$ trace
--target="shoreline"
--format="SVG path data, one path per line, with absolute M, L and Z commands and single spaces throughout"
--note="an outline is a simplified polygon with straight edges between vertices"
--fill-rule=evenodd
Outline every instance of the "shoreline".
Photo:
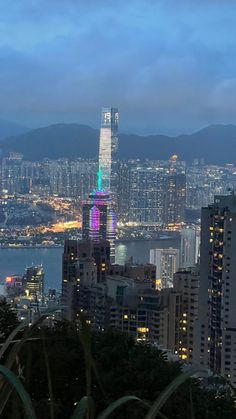
M 159 238 L 161 237 L 153 238 L 129 238 L 118 239 L 114 242 L 118 244 L 133 242 L 143 242 L 164 241 L 176 239 L 178 238 L 178 233 L 172 236 Z M 37 245 L 26 245 L 10 246 L 8 245 L 0 246 L 0 250 L 3 249 L 17 250 L 28 249 L 59 249 L 64 247 L 64 245 L 63 244 L 59 245 L 53 245 L 47 246 L 43 245 L 39 245 L 35 244 Z

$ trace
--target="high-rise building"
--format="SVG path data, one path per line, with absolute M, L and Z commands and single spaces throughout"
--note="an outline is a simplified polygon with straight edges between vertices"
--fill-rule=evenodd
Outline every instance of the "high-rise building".
M 82 232 L 83 240 L 91 240 L 97 244 L 100 240 L 108 240 L 110 244 L 111 252 L 111 260 L 114 264 L 115 260 L 115 248 L 116 226 L 116 217 L 115 213 L 113 209 L 113 203 L 108 193 L 101 190 L 97 190 L 90 194 L 88 200 L 83 202 Z
M 167 186 L 166 197 L 166 203 L 165 224 L 171 224 L 180 223 L 185 220 L 186 196 L 186 177 L 185 166 L 184 162 L 178 162 L 178 155 L 173 155 L 169 161 L 169 170 Z
M 179 266 L 179 249 L 167 248 L 169 249 L 150 249 L 150 263 L 156 266 L 156 288 L 166 288 L 173 287 L 173 275 L 177 270 Z
M 97 281 L 97 269 L 93 255 L 93 245 L 91 241 L 86 242 L 74 240 L 65 240 L 64 249 L 62 260 L 62 304 L 64 308 L 62 313 L 64 318 L 68 320 L 75 320 L 79 310 L 84 308 L 82 302 L 84 295 L 84 291 L 87 289 L 91 290 L 92 285 L 96 285 Z
M 107 316 L 107 323 L 105 327 L 115 328 L 124 332 L 132 336 L 139 341 L 145 341 L 158 342 L 160 330 L 160 313 L 162 309 L 160 301 L 160 295 L 151 289 L 151 284 L 138 281 L 120 276 L 108 276 L 106 279 L 106 298 L 105 300 Z
M 195 226 L 190 226 L 188 227 L 184 227 L 181 231 L 181 235 L 180 258 L 180 268 L 189 268 L 194 266 L 198 261 L 199 256 L 200 238 L 200 229 Z
M 235 254 L 236 250 L 236 196 L 234 194 L 226 196 L 215 196 L 214 203 L 202 209 L 201 234 L 200 257 L 200 277 L 199 300 L 199 310 L 196 346 L 194 357 L 195 362 L 199 363 L 224 376 L 231 381 L 232 385 L 236 387 L 236 370 L 235 366 L 236 352 L 236 262 Z
M 199 266 L 186 269 L 180 269 L 173 275 L 173 291 L 177 293 L 181 296 L 180 301 L 180 309 L 175 322 L 175 330 L 173 334 L 175 337 L 174 351 L 178 354 L 179 358 L 185 362 L 193 362 L 193 354 L 195 343 L 195 334 L 196 322 L 198 314 L 199 282 Z M 172 310 L 170 306 L 168 310 Z
M 26 294 L 38 300 L 42 299 L 44 291 L 44 272 L 43 267 L 44 266 L 41 265 L 37 266 L 31 266 L 27 268 L 26 269 L 25 273 L 22 279 L 22 282 L 24 286 Z
M 110 263 L 110 247 L 109 242 L 102 240 L 97 243 L 90 241 L 65 240 L 62 261 L 62 293 L 63 317 L 69 320 L 74 320 L 79 310 L 84 310 L 89 320 L 92 320 L 94 315 L 95 307 L 96 286 L 103 280 L 109 269 Z
M 162 167 L 153 167 L 140 166 L 131 168 L 130 173 L 130 188 L 129 211 L 129 221 L 141 223 L 154 223 L 160 225 L 164 223 L 165 211 L 165 199 L 167 184 L 167 177 L 166 170 Z
M 182 223 L 185 219 L 186 197 L 186 177 L 185 173 L 170 172 L 168 178 L 168 182 L 166 196 L 166 204 L 165 223 L 169 224 Z
M 117 162 L 118 140 L 118 126 L 119 116 L 117 108 L 103 108 L 102 111 L 101 128 L 100 133 L 99 156 L 99 170 L 102 174 L 103 182 L 103 190 L 107 192 L 113 191 L 113 184 L 116 183 L 116 171 L 112 169 L 114 164 L 115 166 Z
M 118 161 L 117 166 L 117 174 L 118 178 L 117 182 L 116 205 L 117 216 L 119 221 L 128 221 L 129 219 L 129 214 L 130 192 L 130 169 L 129 164 L 128 162 Z

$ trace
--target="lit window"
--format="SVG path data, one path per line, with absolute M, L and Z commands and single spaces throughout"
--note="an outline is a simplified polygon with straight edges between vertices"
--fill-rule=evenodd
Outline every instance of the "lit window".
M 141 328 L 137 328 L 137 331 L 141 333 L 145 333 L 149 332 L 149 328 L 143 327 L 139 327 Z

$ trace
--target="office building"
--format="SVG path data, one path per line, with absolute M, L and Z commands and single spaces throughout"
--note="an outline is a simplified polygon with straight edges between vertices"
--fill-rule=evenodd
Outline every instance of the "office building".
M 84 240 L 91 240 L 97 244 L 100 240 L 108 240 L 110 244 L 110 254 L 112 263 L 116 262 L 115 261 L 115 249 L 116 227 L 116 216 L 113 207 L 113 203 L 108 193 L 101 190 L 97 190 L 90 194 L 88 200 L 83 202 L 82 227 L 82 236 Z
M 116 182 L 116 173 L 115 166 L 117 162 L 118 140 L 118 126 L 119 116 L 117 108 L 103 108 L 102 111 L 101 127 L 100 132 L 99 157 L 99 170 L 102 174 L 103 180 L 103 190 L 107 192 L 113 192 L 113 186 Z
M 236 247 L 236 196 L 233 194 L 226 196 L 215 196 L 213 204 L 202 209 L 201 234 L 200 257 L 200 277 L 199 300 L 199 312 L 197 328 L 196 346 L 194 357 L 195 362 L 209 368 L 213 371 L 226 377 L 235 388 L 236 386 L 236 370 L 235 366 L 236 352 L 236 263 L 235 255 Z
M 26 269 L 25 273 L 22 279 L 22 282 L 25 289 L 26 295 L 35 299 L 36 300 L 40 300 L 43 298 L 44 290 L 44 271 L 42 265 L 38 265 L 40 266 L 31 266 L 27 268 Z
M 159 289 L 168 288 L 173 286 L 173 275 L 177 270 L 179 266 L 179 249 L 167 248 L 169 249 L 150 249 L 150 263 L 156 266 L 156 288 Z

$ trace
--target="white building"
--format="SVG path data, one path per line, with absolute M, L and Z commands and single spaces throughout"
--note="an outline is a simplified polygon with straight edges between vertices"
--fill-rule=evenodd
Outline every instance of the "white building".
M 181 231 L 181 236 L 180 259 L 180 267 L 183 268 L 187 268 L 195 266 L 195 265 L 198 261 L 199 254 L 200 240 L 200 230 L 194 226 L 192 227 L 184 227 Z
M 102 189 L 107 192 L 111 191 L 112 176 L 115 175 L 115 170 L 112 174 L 112 166 L 116 161 L 116 156 L 118 149 L 118 126 L 119 116 L 117 108 L 102 108 L 102 116 L 100 133 L 99 156 L 99 170 L 102 176 Z

